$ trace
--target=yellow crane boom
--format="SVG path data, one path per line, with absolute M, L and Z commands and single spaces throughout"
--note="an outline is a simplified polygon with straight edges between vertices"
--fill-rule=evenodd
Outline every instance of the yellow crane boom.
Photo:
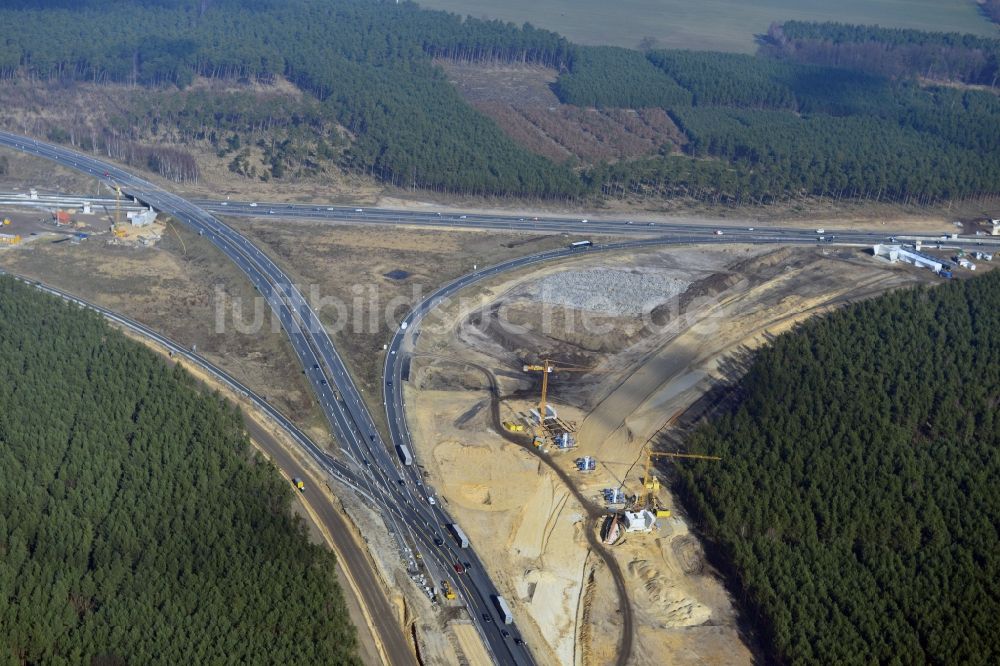
M 550 359 L 544 359 L 542 365 L 526 364 L 522 367 L 524 372 L 542 372 L 542 384 L 538 412 L 539 410 L 539 421 L 535 429 L 534 444 L 536 447 L 541 445 L 544 440 L 544 431 L 543 424 L 545 417 L 547 406 L 548 376 L 554 372 L 592 372 L 593 370 L 588 368 L 557 366 Z
M 643 484 L 646 491 L 645 498 L 643 505 L 647 507 L 653 506 L 655 497 L 660 488 L 660 482 L 658 478 L 651 473 L 653 459 L 661 457 L 675 459 L 690 459 L 714 461 L 720 461 L 722 457 L 710 455 L 674 452 L 658 452 L 648 451 L 647 454 L 643 480 Z M 657 508 L 656 512 L 659 517 L 669 517 L 669 511 Z

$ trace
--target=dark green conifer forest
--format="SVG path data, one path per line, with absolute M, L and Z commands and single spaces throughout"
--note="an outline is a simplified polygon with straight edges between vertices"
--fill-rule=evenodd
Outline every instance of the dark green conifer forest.
M 151 352 L 110 327 L 98 316 L 5 277 L 0 278 L 0 511 L 0 664 L 273 664 L 293 661 L 320 664 L 356 663 L 355 640 L 329 552 L 308 542 L 302 523 L 290 517 L 291 490 L 270 465 L 252 452 L 236 409 L 207 392 L 179 367 L 170 367 Z
M 762 633 L 771 659 L 784 663 L 833 664 L 996 664 L 1000 659 L 1000 442 L 1000 272 L 973 279 L 889 294 L 811 321 L 760 352 L 738 387 L 738 401 L 688 440 L 690 450 L 722 456 L 722 463 L 678 466 L 684 500 L 722 553 L 722 565 Z
M 568 199 L 621 197 L 684 198 L 724 205 L 766 204 L 809 197 L 918 204 L 1000 195 L 1000 40 L 961 35 L 830 24 L 791 22 L 773 25 L 758 56 L 686 51 L 640 51 L 574 45 L 549 30 L 458 16 L 392 0 L 177 0 L 138 2 L 121 0 L 0 0 L 0 81 L 117 83 L 145 87 L 151 95 L 111 119 L 100 135 L 52 127 L 49 137 L 135 164 L 154 165 L 161 175 L 177 179 L 198 178 L 190 155 L 134 147 L 170 126 L 182 142 L 209 141 L 236 174 L 267 179 L 318 173 L 325 160 L 393 186 L 481 196 Z M 662 155 L 572 168 L 528 151 L 462 99 L 433 58 L 462 62 L 543 65 L 560 73 L 553 89 L 565 104 L 609 108 L 663 108 L 685 136 L 682 156 L 665 144 Z M 186 89 L 196 77 L 265 84 L 282 75 L 309 94 L 299 101 L 279 103 L 244 92 L 213 96 Z M 240 148 L 254 140 L 264 147 L 265 173 L 252 173 Z M 987 90 L 953 86 L 972 83 Z

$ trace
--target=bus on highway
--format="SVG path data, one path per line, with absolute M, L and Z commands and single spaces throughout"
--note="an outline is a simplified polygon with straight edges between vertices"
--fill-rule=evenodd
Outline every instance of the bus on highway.
M 571 243 L 569 247 L 573 249 L 583 249 L 591 247 L 593 245 L 592 241 L 588 240 L 582 240 L 584 241 L 579 241 Z

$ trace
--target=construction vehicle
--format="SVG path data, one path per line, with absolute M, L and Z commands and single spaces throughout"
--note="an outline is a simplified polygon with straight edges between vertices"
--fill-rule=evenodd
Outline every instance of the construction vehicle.
M 441 583 L 442 593 L 445 598 L 449 600 L 453 600 L 456 599 L 456 595 L 451 586 L 448 580 L 442 580 Z
M 511 421 L 504 421 L 502 424 L 505 429 L 511 432 L 523 432 L 525 428 L 523 424 L 516 423 Z
M 536 448 L 544 444 L 547 434 L 545 427 L 549 407 L 547 403 L 548 383 L 548 375 L 554 372 L 593 372 L 590 368 L 555 366 L 551 360 L 544 359 L 542 365 L 526 364 L 522 367 L 524 372 L 542 372 L 542 383 L 537 420 L 534 431 L 533 443 Z

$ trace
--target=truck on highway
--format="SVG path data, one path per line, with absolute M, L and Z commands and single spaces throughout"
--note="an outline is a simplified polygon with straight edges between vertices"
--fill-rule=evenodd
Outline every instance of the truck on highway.
M 460 527 L 460 526 L 452 522 L 448 527 L 462 548 L 469 548 L 470 543 L 467 537 Z
M 499 595 L 494 595 L 493 598 L 494 603 L 502 619 L 503 623 L 508 625 L 513 623 L 513 617 L 510 609 L 503 597 Z
M 304 492 L 304 481 L 298 477 L 294 477 L 292 481 L 295 488 L 301 492 Z
M 400 458 L 405 465 L 409 466 L 413 464 L 413 459 L 411 453 L 406 445 L 399 444 L 401 445 L 397 445 L 397 450 Z
M 571 243 L 569 247 L 572 249 L 585 249 L 590 247 L 594 244 L 589 240 L 584 240 Z

